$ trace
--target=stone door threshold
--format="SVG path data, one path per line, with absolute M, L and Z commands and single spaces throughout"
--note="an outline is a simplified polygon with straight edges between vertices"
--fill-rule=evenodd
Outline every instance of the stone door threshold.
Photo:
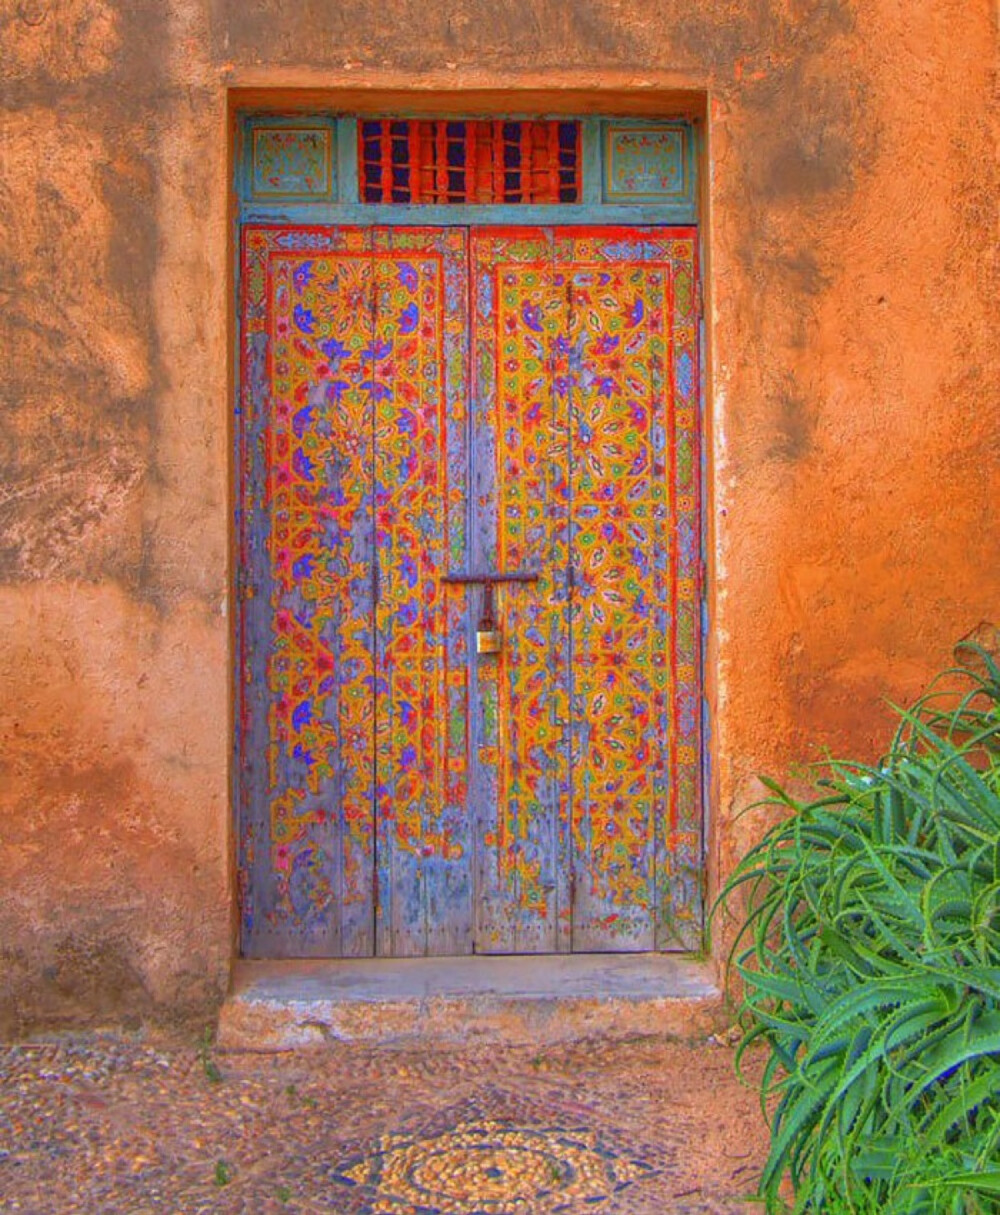
M 240 961 L 235 965 L 232 989 L 220 1013 L 218 1044 L 221 1049 L 280 1050 L 344 1042 L 403 1043 L 418 1040 L 472 1044 L 477 1042 L 544 1043 L 593 1037 L 620 1038 L 650 1035 L 691 1039 L 705 1036 L 725 1023 L 725 1008 L 711 964 L 679 954 L 567 955 L 296 961 Z

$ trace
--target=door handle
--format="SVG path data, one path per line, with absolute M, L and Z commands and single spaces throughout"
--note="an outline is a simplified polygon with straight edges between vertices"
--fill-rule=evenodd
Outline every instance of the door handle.
M 450 584 L 481 584 L 488 586 L 508 582 L 533 582 L 538 581 L 540 574 L 536 571 L 526 571 L 494 572 L 488 572 L 452 573 L 443 575 L 440 581 Z
M 483 606 L 476 634 L 476 652 L 481 655 L 498 654 L 502 648 L 502 633 L 496 619 L 495 596 L 495 585 L 503 583 L 529 583 L 538 581 L 539 573 L 532 571 L 455 573 L 445 575 L 440 579 L 443 583 L 455 585 L 484 585 Z

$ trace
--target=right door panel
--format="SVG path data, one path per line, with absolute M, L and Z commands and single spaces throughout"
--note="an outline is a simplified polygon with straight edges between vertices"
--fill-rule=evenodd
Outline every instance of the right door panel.
M 477 660 L 474 682 L 473 782 L 480 811 L 478 952 L 618 951 L 698 947 L 701 925 L 701 876 L 697 342 L 695 232 L 688 229 L 484 230 L 473 237 L 474 561 L 481 568 L 538 570 L 537 584 L 504 588 L 502 654 Z

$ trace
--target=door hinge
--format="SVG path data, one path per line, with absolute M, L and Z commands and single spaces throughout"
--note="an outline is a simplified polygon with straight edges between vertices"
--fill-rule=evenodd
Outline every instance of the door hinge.
M 702 279 L 697 278 L 695 288 L 695 302 L 696 314 L 698 318 L 704 318 L 704 301 Z

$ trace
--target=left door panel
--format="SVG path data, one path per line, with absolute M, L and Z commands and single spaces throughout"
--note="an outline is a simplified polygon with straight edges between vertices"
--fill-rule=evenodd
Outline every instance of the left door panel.
M 465 541 L 465 237 L 461 232 L 272 226 L 246 227 L 242 240 L 238 481 L 239 657 L 237 769 L 240 816 L 239 861 L 243 952 L 249 956 L 342 957 L 460 951 L 471 915 L 469 843 L 465 838 L 465 633 L 438 580 L 448 564 L 460 564 Z M 413 533 L 401 534 L 397 515 Z

